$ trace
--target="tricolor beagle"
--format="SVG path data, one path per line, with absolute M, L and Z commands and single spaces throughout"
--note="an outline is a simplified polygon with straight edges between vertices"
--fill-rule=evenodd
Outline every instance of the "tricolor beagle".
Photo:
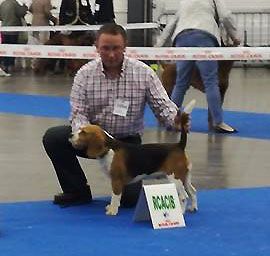
M 111 178 L 112 190 L 112 195 L 111 202 L 106 208 L 106 215 L 117 215 L 120 204 L 121 196 L 124 186 L 138 175 L 145 174 L 150 174 L 159 171 L 165 172 L 169 181 L 175 183 L 180 200 L 183 212 L 185 212 L 187 199 L 190 199 L 189 211 L 195 211 L 198 209 L 197 204 L 196 190 L 191 183 L 191 169 L 192 165 L 185 152 L 188 128 L 187 127 L 189 120 L 189 114 L 194 106 L 195 102 L 193 100 L 181 115 L 181 127 L 182 129 L 180 141 L 177 143 L 159 143 L 136 145 L 121 142 L 117 140 L 110 135 L 99 126 L 90 124 L 83 127 L 71 137 L 70 140 L 74 148 L 85 149 L 86 153 L 89 158 L 98 158 L 103 168 Z

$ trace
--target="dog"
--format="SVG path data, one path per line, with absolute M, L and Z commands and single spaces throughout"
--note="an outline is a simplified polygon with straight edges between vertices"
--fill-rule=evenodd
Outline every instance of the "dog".
M 197 202 L 196 191 L 191 182 L 191 171 L 192 165 L 185 151 L 187 137 L 189 118 L 189 114 L 194 106 L 196 100 L 193 100 L 185 109 L 180 118 L 181 128 L 181 137 L 179 143 L 162 143 L 135 145 L 122 142 L 114 138 L 99 126 L 90 124 L 82 127 L 69 139 L 75 149 L 84 149 L 88 157 L 98 159 L 106 174 L 111 177 L 112 193 L 111 202 L 106 208 L 106 215 L 117 215 L 123 189 L 126 184 L 139 175 L 145 174 L 149 174 L 160 171 L 164 172 L 170 182 L 175 183 L 179 197 L 183 214 L 189 202 L 189 210 L 193 212 L 198 210 Z
M 218 63 L 218 74 L 219 84 L 218 84 L 220 92 L 222 104 L 223 104 L 226 92 L 228 88 L 229 84 L 229 75 L 233 65 L 233 61 L 231 60 L 219 60 Z M 168 95 L 171 96 L 171 94 L 176 83 L 176 74 L 177 76 L 176 68 L 176 64 L 174 63 L 168 63 L 160 62 L 162 69 L 160 77 L 162 83 Z M 204 93 L 204 86 L 198 69 L 194 68 L 191 79 L 190 85 L 196 89 Z M 208 125 L 211 130 L 213 127 L 213 120 L 209 111 L 208 112 Z

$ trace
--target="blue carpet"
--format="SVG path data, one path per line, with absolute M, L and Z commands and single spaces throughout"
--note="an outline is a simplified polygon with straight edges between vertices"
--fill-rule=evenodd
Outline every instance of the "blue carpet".
M 0 112 L 24 115 L 29 115 L 42 117 L 61 118 L 68 118 L 70 109 L 69 104 L 68 97 L 45 96 L 35 95 L 12 94 L 6 93 L 0 93 Z M 239 133 L 231 135 L 232 136 L 263 139 L 270 139 L 270 114 L 254 113 L 230 111 L 226 111 L 224 112 L 226 122 L 234 125 L 239 131 Z M 208 133 L 207 120 L 207 109 L 200 109 L 196 108 L 192 113 L 192 131 L 197 132 Z M 145 127 L 157 127 L 157 122 L 152 112 L 148 106 L 145 113 Z
M 240 132 L 233 134 L 228 135 L 230 136 L 241 137 L 261 139 L 265 139 L 270 140 L 270 114 L 260 113 L 256 113 L 233 111 L 224 111 L 224 120 L 229 124 L 236 128 Z M 207 122 L 208 114 L 208 109 L 195 108 L 192 112 L 191 132 L 195 132 L 204 133 L 208 133 L 208 120 Z M 145 114 L 145 119 L 146 127 L 157 127 L 157 122 L 149 107 L 147 108 Z
M 14 94 L 7 93 L 0 93 L 0 112 L 4 113 L 8 113 L 22 115 L 28 115 L 41 117 L 64 118 L 68 118 L 70 110 L 68 97 L 47 96 L 39 95 Z
M 7 256 L 49 256 L 87 256 L 91 255 L 100 256 L 108 255 L 149 256 L 178 255 L 201 256 L 226 256 L 230 255 L 239 256 L 270 256 L 270 188 L 255 188 L 253 189 L 237 189 L 202 191 L 198 192 L 199 204 L 199 211 L 195 214 L 186 213 L 185 218 L 187 227 L 163 230 L 153 230 L 149 222 L 134 223 L 132 220 L 134 209 L 121 209 L 119 215 L 115 217 L 109 217 L 104 214 L 105 199 L 98 199 L 89 205 L 65 208 L 60 208 L 47 201 L 18 203 L 0 203 L 0 255 Z

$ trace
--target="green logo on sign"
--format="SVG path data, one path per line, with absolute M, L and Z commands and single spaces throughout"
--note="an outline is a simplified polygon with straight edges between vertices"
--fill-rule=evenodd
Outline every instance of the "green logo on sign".
M 175 209 L 175 204 L 174 199 L 172 195 L 167 195 L 163 196 L 152 196 L 153 206 L 154 204 L 154 210 L 162 210 Z

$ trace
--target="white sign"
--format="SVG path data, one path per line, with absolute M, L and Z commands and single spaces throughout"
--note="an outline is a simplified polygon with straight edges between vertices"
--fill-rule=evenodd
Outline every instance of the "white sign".
M 153 185 L 143 185 L 137 205 L 135 210 L 134 219 L 136 221 L 149 220 L 151 217 L 152 224 L 154 229 L 158 229 L 180 227 L 185 227 L 185 223 L 180 204 L 178 195 L 176 189 L 175 184 L 157 184 Z

